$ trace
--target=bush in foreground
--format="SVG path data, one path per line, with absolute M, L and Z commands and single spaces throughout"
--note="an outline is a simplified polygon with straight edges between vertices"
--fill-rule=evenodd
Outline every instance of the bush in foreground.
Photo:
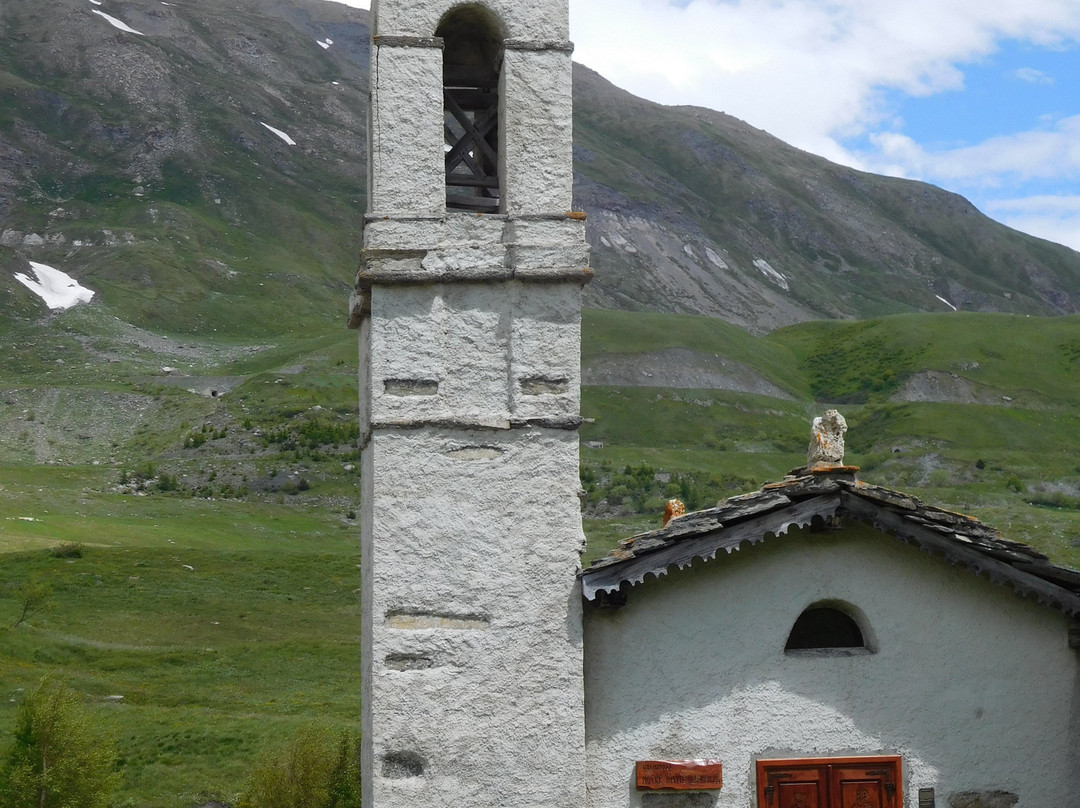
M 115 752 L 112 744 L 92 726 L 91 718 L 81 704 L 77 693 L 46 678 L 24 700 L 17 713 L 14 739 L 0 763 L 0 808 L 107 808 L 119 781 L 115 769 Z
M 348 731 L 342 734 L 335 749 L 333 738 L 322 728 L 310 727 L 300 731 L 288 744 L 263 757 L 254 768 L 248 790 L 239 800 L 236 808 L 360 808 L 359 744 Z

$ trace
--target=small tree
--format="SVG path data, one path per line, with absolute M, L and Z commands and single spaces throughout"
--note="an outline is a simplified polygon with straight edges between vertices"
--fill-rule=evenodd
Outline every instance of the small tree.
M 113 746 L 94 726 L 75 692 L 46 678 L 24 700 L 17 713 L 14 740 L 0 773 L 0 807 L 5 808 L 107 808 L 120 779 L 114 770 L 116 757 Z
M 16 588 L 14 593 L 20 604 L 20 612 L 12 627 L 17 627 L 46 605 L 52 593 L 51 587 L 46 583 L 33 579 L 25 581 Z

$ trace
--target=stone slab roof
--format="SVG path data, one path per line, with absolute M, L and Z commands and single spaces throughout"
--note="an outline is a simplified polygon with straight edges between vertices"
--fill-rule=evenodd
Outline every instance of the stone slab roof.
M 621 605 L 630 589 L 650 575 L 658 577 L 690 565 L 694 560 L 712 560 L 720 551 L 735 552 L 745 541 L 754 544 L 784 535 L 789 528 L 828 524 L 842 518 L 854 519 L 970 571 L 1074 617 L 1080 615 L 1080 571 L 1052 564 L 1046 555 L 1029 546 L 1003 538 L 998 531 L 972 517 L 929 506 L 907 494 L 865 483 L 856 478 L 857 466 L 835 466 L 830 468 L 797 470 L 781 481 L 767 485 L 758 491 L 724 500 L 715 507 L 674 518 L 664 528 L 624 539 L 614 551 L 581 572 L 584 598 L 603 604 Z

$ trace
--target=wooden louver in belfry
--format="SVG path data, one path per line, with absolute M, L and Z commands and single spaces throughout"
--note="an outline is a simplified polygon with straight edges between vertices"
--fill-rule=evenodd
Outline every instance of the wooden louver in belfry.
M 498 91 L 495 87 L 455 86 L 444 86 L 445 175 L 447 208 L 485 212 L 499 212 L 498 141 Z

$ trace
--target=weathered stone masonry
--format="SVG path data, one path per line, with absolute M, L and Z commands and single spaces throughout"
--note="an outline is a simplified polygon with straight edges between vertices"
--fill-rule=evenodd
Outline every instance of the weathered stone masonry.
M 589 278 L 583 216 L 572 213 L 571 64 L 566 0 L 470 3 L 377 0 L 373 3 L 369 205 L 350 323 L 360 331 L 362 467 L 363 769 L 364 805 L 577 806 L 584 804 L 584 735 L 580 595 L 575 575 L 583 539 L 578 501 L 580 288 Z M 435 34 L 451 15 L 463 13 L 478 20 L 502 43 L 498 71 L 498 214 L 447 211 L 442 40 Z

